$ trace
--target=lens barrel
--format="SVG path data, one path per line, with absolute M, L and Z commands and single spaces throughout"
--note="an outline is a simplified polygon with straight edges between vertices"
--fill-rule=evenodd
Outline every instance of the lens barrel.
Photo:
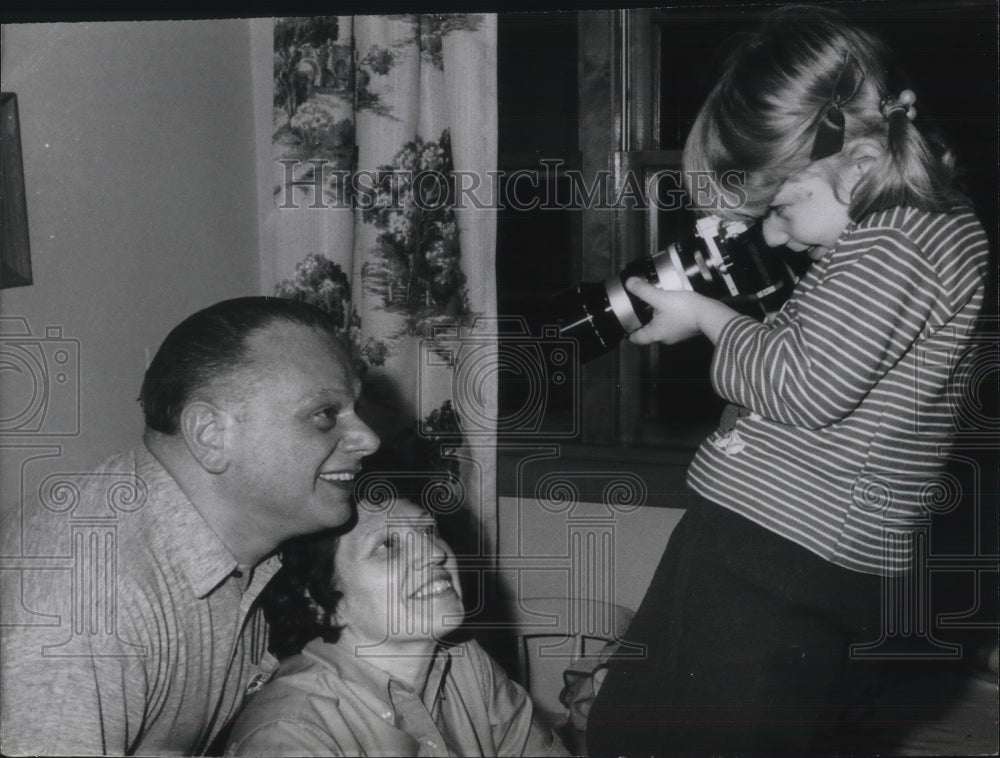
M 779 253 L 764 243 L 759 227 L 740 221 L 725 222 L 711 215 L 698 220 L 692 237 L 674 242 L 658 254 L 628 263 L 620 273 L 602 282 L 585 282 L 554 297 L 549 303 L 547 323 L 558 325 L 561 337 L 577 339 L 581 361 L 587 362 L 614 349 L 625 337 L 650 321 L 653 314 L 652 307 L 625 290 L 625 282 L 634 275 L 663 290 L 688 290 L 733 303 L 758 303 L 763 313 L 778 309 L 790 295 L 796 278 Z

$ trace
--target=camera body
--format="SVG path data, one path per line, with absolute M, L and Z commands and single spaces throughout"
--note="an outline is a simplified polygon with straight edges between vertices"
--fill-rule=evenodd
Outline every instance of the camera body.
M 790 295 L 797 279 L 778 251 L 770 248 L 764 243 L 759 226 L 745 221 L 728 221 L 715 216 L 698 218 L 692 236 L 675 242 L 656 254 L 630 263 L 619 273 L 600 283 L 583 283 L 558 295 L 549 304 L 550 321 L 558 325 L 560 337 L 577 340 L 581 361 L 587 362 L 615 348 L 623 338 L 640 328 L 652 319 L 652 307 L 625 290 L 625 282 L 634 275 L 663 290 L 691 291 L 734 304 L 756 304 L 764 315 L 780 307 Z

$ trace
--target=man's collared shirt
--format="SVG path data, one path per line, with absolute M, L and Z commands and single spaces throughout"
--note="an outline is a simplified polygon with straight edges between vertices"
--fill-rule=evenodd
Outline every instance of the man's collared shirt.
M 206 750 L 239 708 L 248 685 L 269 673 L 277 664 L 266 650 L 266 626 L 254 601 L 278 567 L 273 558 L 251 570 L 240 570 L 237 561 L 164 468 L 144 445 L 111 459 L 92 475 L 71 475 L 78 494 L 73 508 L 53 508 L 54 497 L 43 488 L 40 502 L 25 505 L 23 534 L 17 547 L 23 556 L 48 556 L 57 570 L 26 568 L 17 573 L 21 602 L 17 617 L 10 613 L 14 600 L 5 581 L 3 605 L 7 618 L 26 618 L 24 608 L 48 625 L 6 624 L 3 630 L 3 752 L 45 754 L 198 754 Z

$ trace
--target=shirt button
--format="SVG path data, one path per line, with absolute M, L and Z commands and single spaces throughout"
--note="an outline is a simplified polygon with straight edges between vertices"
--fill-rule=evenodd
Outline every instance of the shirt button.
M 437 744 L 434 740 L 430 739 L 429 739 L 427 740 L 426 741 L 426 745 L 432 749 L 436 749 L 437 748 Z
M 390 720 L 392 717 L 392 712 L 390 711 L 386 711 L 382 712 L 381 717 L 385 720 Z
M 254 676 L 247 685 L 245 692 L 246 695 L 252 695 L 258 691 L 266 684 L 270 677 L 270 674 L 265 674 L 261 673 Z

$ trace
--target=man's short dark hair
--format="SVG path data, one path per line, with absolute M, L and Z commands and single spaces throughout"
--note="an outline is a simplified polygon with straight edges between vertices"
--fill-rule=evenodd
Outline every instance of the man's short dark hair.
M 278 322 L 295 324 L 320 330 L 342 344 L 335 322 L 326 312 L 306 303 L 278 297 L 252 296 L 222 301 L 195 313 L 180 323 L 167 335 L 146 371 L 139 398 L 147 427 L 172 436 L 178 432 L 181 411 L 197 392 L 216 382 L 231 376 L 248 364 L 249 339 L 252 335 Z

